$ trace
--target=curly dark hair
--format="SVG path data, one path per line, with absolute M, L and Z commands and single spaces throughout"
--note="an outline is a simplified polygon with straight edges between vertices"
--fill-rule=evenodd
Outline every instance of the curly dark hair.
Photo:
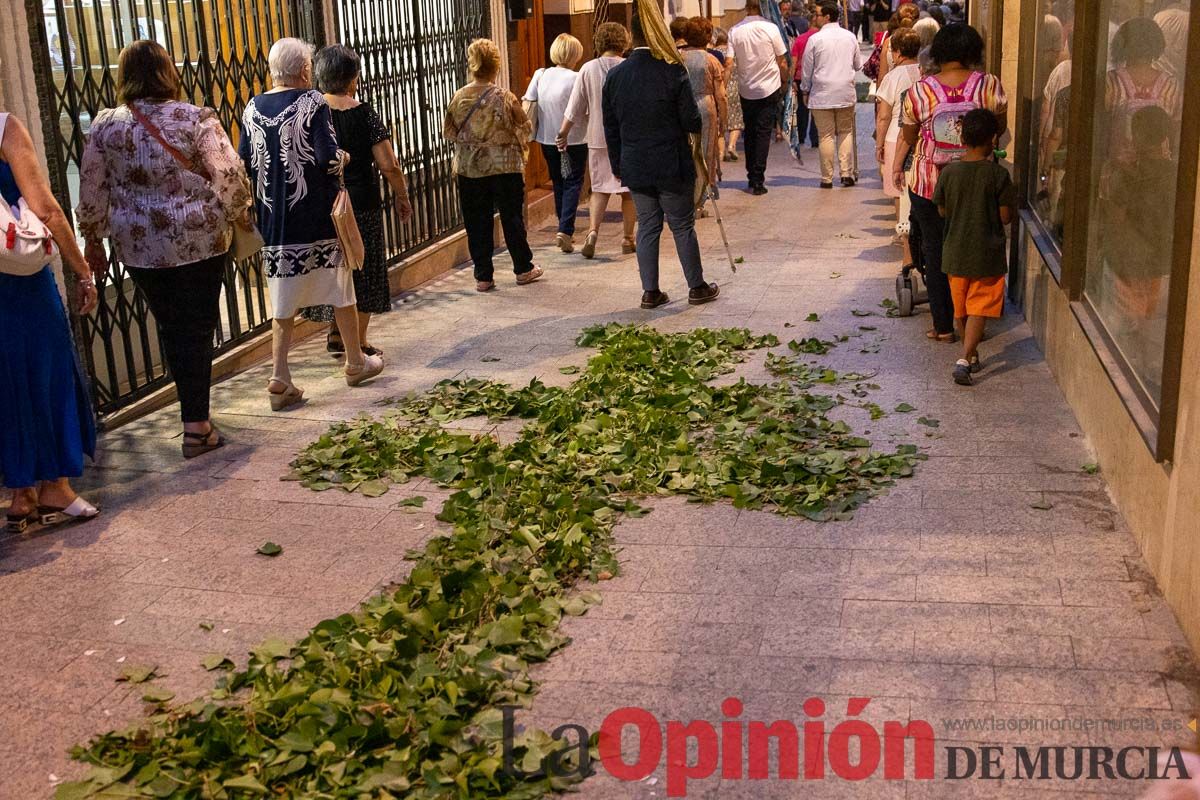
M 678 16 L 671 20 L 669 24 L 669 31 L 671 36 L 676 40 L 683 39 L 690 20 L 688 17 Z
M 622 53 L 629 47 L 630 39 L 629 33 L 623 25 L 615 22 L 605 22 L 596 29 L 593 42 L 595 51 L 598 55 L 610 51 Z

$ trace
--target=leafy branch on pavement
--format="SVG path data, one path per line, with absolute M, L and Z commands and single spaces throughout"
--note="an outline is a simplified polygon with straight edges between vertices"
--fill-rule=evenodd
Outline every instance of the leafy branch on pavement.
M 745 329 L 697 330 L 677 335 L 615 324 L 584 329 L 577 344 L 599 349 L 570 387 L 554 388 L 535 380 L 520 389 L 484 380 L 444 381 L 426 393 L 402 399 L 381 416 L 337 424 L 297 456 L 290 477 L 315 490 L 351 491 L 376 496 L 418 474 L 453 490 L 437 517 L 453 530 L 428 542 L 405 582 L 350 613 L 321 622 L 296 645 L 270 639 L 254 651 L 245 670 L 227 672 L 210 698 L 160 710 L 134 728 L 102 735 L 73 754 L 95 766 L 83 781 L 60 786 L 58 798 L 109 797 L 238 798 L 272 795 L 295 797 L 530 798 L 566 788 L 572 779 L 537 772 L 550 754 L 560 755 L 568 744 L 536 731 L 519 735 L 514 752 L 523 777 L 502 769 L 500 705 L 530 703 L 535 690 L 527 669 L 568 643 L 557 630 L 561 616 L 583 614 L 598 594 L 571 594 L 580 578 L 610 578 L 618 569 L 611 532 L 620 517 L 645 514 L 634 498 L 674 494 L 822 520 L 846 518 L 858 505 L 912 471 L 919 457 L 913 445 L 878 454 L 844 422 L 825 417 L 840 400 L 808 391 L 813 385 L 863 379 L 768 353 L 766 366 L 782 381 L 712 385 L 752 350 L 778 346 L 775 336 L 755 336 Z M 514 443 L 444 429 L 441 424 L 475 415 L 528 420 Z M 224 670 L 229 664 L 218 656 L 205 661 L 206 669 Z

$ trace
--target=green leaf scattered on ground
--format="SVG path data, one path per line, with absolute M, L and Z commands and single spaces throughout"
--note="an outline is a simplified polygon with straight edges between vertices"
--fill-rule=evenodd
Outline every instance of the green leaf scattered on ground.
M 1099 464 L 1092 462 L 1082 464 L 1081 470 L 1087 474 L 1092 475 L 1097 474 L 1100 470 Z
M 1053 508 L 1053 504 L 1047 500 L 1042 499 L 1030 504 L 1030 508 L 1038 510 L 1049 510 Z
M 149 687 L 142 695 L 142 701 L 159 704 L 164 703 L 174 698 L 175 693 L 164 688 L 158 687 Z
M 214 627 L 213 623 L 207 622 L 200 622 L 198 625 L 199 628 L 206 631 L 212 631 Z
M 498 357 L 493 355 L 485 355 L 480 358 L 481 362 L 489 363 L 490 362 L 498 362 L 502 360 Z
M 932 428 L 936 428 L 940 427 L 940 421 L 936 419 L 920 416 L 917 421 L 918 423 Z
M 348 613 L 321 622 L 297 643 L 271 639 L 253 649 L 245 669 L 224 672 L 212 697 L 168 708 L 132 727 L 99 736 L 72 754 L 94 767 L 83 781 L 59 787 L 61 797 L 301 797 L 530 800 L 578 781 L 538 772 L 552 757 L 572 765 L 573 747 L 534 729 L 516 735 L 511 754 L 527 775 L 501 770 L 502 705 L 527 705 L 535 689 L 528 666 L 548 659 L 569 640 L 557 629 L 563 615 L 583 614 L 598 597 L 576 593 L 580 581 L 612 579 L 619 569 L 611 532 L 620 519 L 646 513 L 635 498 L 677 495 L 701 503 L 723 502 L 821 521 L 848 519 L 857 507 L 913 472 L 921 457 L 910 443 L 879 453 L 845 422 L 827 415 L 844 401 L 811 388 L 851 383 L 859 392 L 867 376 L 837 371 L 794 355 L 766 354 L 771 384 L 713 382 L 757 349 L 777 347 L 779 340 L 740 329 L 698 330 L 677 334 L 615 324 L 584 329 L 577 342 L 598 349 L 570 387 L 549 387 L 535 380 L 522 388 L 476 379 L 444 381 L 428 392 L 400 399 L 384 415 L 338 423 L 295 458 L 291 476 L 310 488 L 362 492 L 418 475 L 449 492 L 438 516 L 448 531 L 425 544 L 405 581 Z M 446 429 L 442 424 L 476 415 L 527 420 L 515 441 Z
M 856 317 L 862 317 L 875 316 L 875 313 L 871 311 L 866 311 L 858 309 L 851 309 L 852 315 Z
M 418 495 L 402 500 L 395 505 L 398 507 L 411 507 L 422 508 L 427 500 L 426 496 L 420 496 Z
M 212 671 L 219 669 L 231 669 L 234 665 L 233 661 L 226 656 L 221 654 L 214 654 L 206 656 L 201 662 L 205 670 Z
M 121 682 L 127 682 L 131 684 L 139 684 L 148 681 L 152 678 L 157 676 L 157 667 L 153 665 L 125 665 L 116 681 Z
M 737 264 L 741 264 L 745 262 L 745 258 L 743 256 L 739 256 L 734 259 L 734 263 Z
M 811 312 L 813 313 L 809 313 L 805 319 L 806 322 L 820 322 L 820 316 L 815 312 Z
M 273 557 L 277 556 L 283 552 L 283 548 L 279 545 L 271 541 L 267 541 L 261 545 L 256 551 L 259 554 L 270 557 Z
M 908 403 L 902 402 L 895 407 L 894 411 L 901 413 L 907 413 L 915 410 L 915 407 Z
M 569 365 L 558 368 L 560 373 L 566 375 L 576 374 L 580 371 L 578 365 Z
M 829 277 L 831 278 L 829 279 L 837 279 L 841 277 L 842 277 L 842 273 L 834 271 L 830 273 Z

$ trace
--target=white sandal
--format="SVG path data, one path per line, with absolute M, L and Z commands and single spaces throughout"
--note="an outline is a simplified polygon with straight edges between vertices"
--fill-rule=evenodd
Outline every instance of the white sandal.
M 95 517 L 100 513 L 99 509 L 80 496 L 76 497 L 66 508 L 60 508 L 42 505 L 38 505 L 38 514 L 40 523 L 43 527 L 47 527 L 87 520 Z
M 378 355 L 364 356 L 364 362 L 362 366 L 353 371 L 348 365 L 345 370 L 345 378 L 347 385 L 352 387 L 357 386 L 363 382 L 380 374 L 384 368 L 385 364 L 383 357 Z
M 268 393 L 271 407 L 273 411 L 281 411 L 302 401 L 304 393 L 293 384 L 273 376 L 268 385 Z M 270 390 L 270 383 L 278 383 L 284 385 L 285 389 L 281 392 L 275 392 Z

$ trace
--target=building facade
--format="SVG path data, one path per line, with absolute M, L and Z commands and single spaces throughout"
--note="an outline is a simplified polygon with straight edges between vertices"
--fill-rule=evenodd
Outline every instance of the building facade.
M 1200 372 L 1200 241 L 1197 235 L 1197 163 L 1200 148 L 1200 20 L 1191 19 L 1192 0 L 975 0 L 971 18 L 989 43 L 988 68 L 1002 75 L 1010 100 L 1008 151 L 1022 200 L 1013 238 L 1010 298 L 1021 307 L 1060 385 L 1096 451 L 1097 462 L 1166 599 L 1179 618 L 1194 648 L 1200 648 Z

